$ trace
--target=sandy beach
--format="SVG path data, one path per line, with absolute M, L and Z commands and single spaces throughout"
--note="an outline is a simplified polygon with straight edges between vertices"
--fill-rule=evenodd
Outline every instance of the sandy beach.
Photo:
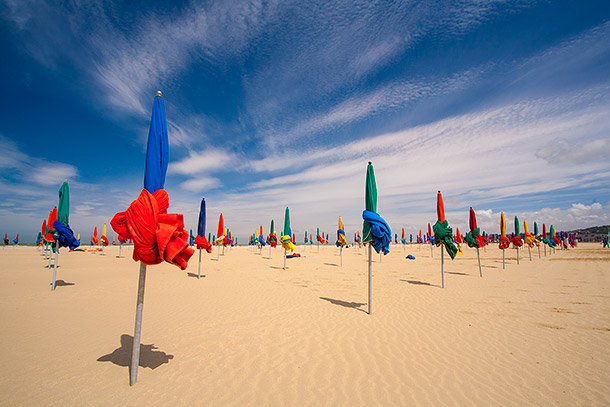
M 532 262 L 523 248 L 519 266 L 515 262 L 516 250 L 507 250 L 506 270 L 502 270 L 502 253 L 495 244 L 481 251 L 483 278 L 479 277 L 475 249 L 467 249 L 452 262 L 445 256 L 445 289 L 440 289 L 440 249 L 436 248 L 431 259 L 429 246 L 394 246 L 380 264 L 378 255 L 374 255 L 372 316 L 367 314 L 366 251 L 357 247 L 344 250 L 342 268 L 336 247 L 297 247 L 303 258 L 290 259 L 284 272 L 280 249 L 262 250 L 246 247 L 227 249 L 221 258 L 203 253 L 202 279 L 197 279 L 197 252 L 184 273 L 167 263 L 148 268 L 144 308 L 139 382 L 130 388 L 128 378 L 139 266 L 130 258 L 131 249 L 122 250 L 125 257 L 117 259 L 118 247 L 107 247 L 105 255 L 63 251 L 60 255 L 57 290 L 50 291 L 52 273 L 35 247 L 8 247 L 0 249 L 0 340 L 3 346 L 0 380 L 0 406 L 106 406 L 110 405 L 187 406 L 395 406 L 416 405 L 439 406 L 610 405 L 610 252 L 597 244 L 582 244 L 577 248 L 539 258 L 535 248 Z M 417 259 L 405 260 L 407 253 Z

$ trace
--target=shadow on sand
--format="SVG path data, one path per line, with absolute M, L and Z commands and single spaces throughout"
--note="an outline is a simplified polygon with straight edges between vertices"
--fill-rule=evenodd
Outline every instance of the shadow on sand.
M 417 280 L 405 280 L 401 279 L 400 281 L 406 282 L 410 284 L 417 285 L 429 286 L 440 287 L 439 285 L 433 284 L 430 283 Z
M 133 343 L 133 337 L 124 333 L 121 337 L 121 346 L 113 351 L 112 353 L 102 356 L 97 359 L 98 362 L 111 362 L 116 365 L 130 368 Z M 155 351 L 156 347 L 151 344 L 149 345 L 141 344 L 140 351 L 139 367 L 155 369 L 163 364 L 168 363 L 174 356 L 161 351 Z
M 358 308 L 367 304 L 366 303 L 348 302 L 341 300 L 333 299 L 325 297 L 320 297 L 320 299 L 327 301 L 335 305 L 344 306 L 342 307 L 351 308 L 360 311 L 365 312 L 366 314 L 367 311 L 363 309 Z
M 56 280 L 56 287 L 59 286 L 71 286 L 75 285 L 75 283 L 69 282 L 67 282 L 63 280 Z M 51 285 L 52 285 L 52 283 L 48 283 Z
M 190 277 L 198 278 L 198 274 L 193 273 L 189 272 L 188 271 L 187 276 Z M 201 277 L 207 277 L 203 274 L 201 274 Z

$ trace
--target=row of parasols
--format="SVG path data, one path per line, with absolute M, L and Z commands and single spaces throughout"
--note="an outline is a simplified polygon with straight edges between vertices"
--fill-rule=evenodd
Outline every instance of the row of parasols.
M 199 251 L 199 265 L 202 251 L 212 252 L 212 243 L 224 247 L 236 243 L 223 224 L 221 214 L 217 236 L 205 238 L 205 200 L 202 198 L 197 237 L 186 231 L 182 214 L 168 213 L 169 196 L 164 187 L 169 158 L 169 148 L 164 101 L 160 90 L 154 98 L 147 144 L 143 188 L 140 194 L 125 211 L 117 213 L 110 222 L 112 228 L 117 234 L 120 242 L 133 241 L 133 260 L 140 263 L 133 347 L 129 372 L 131 386 L 137 382 L 145 280 L 148 266 L 166 262 L 185 270 L 194 252 L 189 243 L 194 243 Z M 369 161 L 366 172 L 362 237 L 355 233 L 356 242 L 367 245 L 368 253 L 368 313 L 371 314 L 372 284 L 372 250 L 384 255 L 389 253 L 392 233 L 387 223 L 377 212 L 377 190 L 373 166 Z M 54 289 L 59 248 L 65 247 L 76 249 L 80 243 L 69 225 L 69 194 L 68 183 L 64 182 L 59 191 L 59 204 L 53 211 L 41 233 L 45 243 L 49 248 L 49 266 L 52 250 L 55 254 L 52 289 Z M 437 200 L 437 221 L 428 237 L 429 242 L 441 247 L 441 268 L 444 288 L 444 249 L 452 259 L 457 255 L 460 233 L 456 240 L 445 218 L 442 196 L 438 191 Z M 273 227 L 265 243 L 274 246 L 279 242 L 284 250 L 284 270 L 286 266 L 287 252 L 296 250 L 290 226 L 290 214 L 288 206 L 285 211 L 284 226 L 278 240 Z M 477 226 L 473 211 L 471 209 L 470 230 L 463 240 L 478 249 L 488 242 Z M 347 245 L 344 228 L 340 218 L 337 243 L 341 249 Z M 502 215 L 502 232 L 499 239 L 502 249 L 508 239 L 505 232 L 504 216 Z M 513 242 L 518 246 L 521 236 L 517 228 Z M 526 228 L 524 240 L 530 243 L 530 236 Z M 258 237 L 258 244 L 262 245 L 262 229 Z M 318 243 L 323 240 L 318 231 Z M 328 235 L 323 241 L 328 243 Z

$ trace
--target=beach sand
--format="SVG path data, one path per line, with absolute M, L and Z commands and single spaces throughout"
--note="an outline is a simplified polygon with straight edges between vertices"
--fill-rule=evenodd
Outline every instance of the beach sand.
M 367 270 L 365 249 L 345 248 L 342 268 L 336 247 L 297 247 L 303 258 L 288 259 L 285 272 L 280 249 L 261 250 L 245 247 L 225 249 L 225 256 L 203 253 L 203 278 L 197 280 L 197 252 L 184 272 L 168 264 L 148 267 L 144 305 L 139 383 L 130 388 L 128 378 L 139 268 L 125 248 L 123 258 L 117 258 L 118 247 L 108 247 L 105 255 L 61 251 L 57 274 L 58 286 L 53 293 L 50 288 L 52 272 L 34 247 L 0 247 L 0 310 L 2 355 L 0 366 L 0 406 L 101 406 L 118 405 L 173 406 L 542 406 L 610 406 L 610 252 L 597 244 L 581 244 L 578 248 L 539 258 L 535 248 L 530 261 L 524 248 L 517 266 L 515 250 L 507 250 L 507 266 L 502 270 L 502 253 L 495 244 L 481 251 L 483 278 L 479 277 L 475 250 L 466 248 L 453 262 L 445 255 L 445 289 L 441 289 L 440 249 L 436 248 L 431 259 L 429 246 L 394 246 L 381 263 L 374 253 L 372 315 L 367 314 Z M 417 259 L 405 260 L 407 253 Z

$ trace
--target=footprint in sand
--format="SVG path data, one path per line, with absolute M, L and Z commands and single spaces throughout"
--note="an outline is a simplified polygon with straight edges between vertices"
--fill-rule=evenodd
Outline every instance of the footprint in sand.
M 554 325 L 543 323 L 536 324 L 542 327 L 554 329 L 559 330 L 565 329 L 566 328 Z
M 576 312 L 574 312 L 568 309 L 567 309 L 560 308 L 554 307 L 549 309 L 553 312 L 559 313 L 574 314 L 579 314 Z

